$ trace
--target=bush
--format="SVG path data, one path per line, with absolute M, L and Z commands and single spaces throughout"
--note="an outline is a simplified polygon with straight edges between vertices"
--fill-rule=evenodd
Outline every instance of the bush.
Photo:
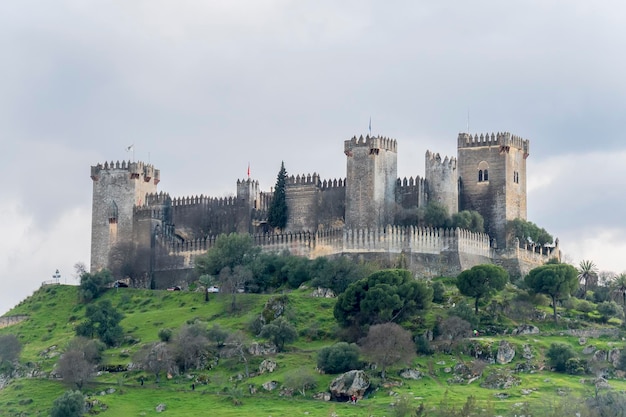
M 546 351 L 546 356 L 549 360 L 549 365 L 554 368 L 558 372 L 566 372 L 568 368 L 567 367 L 567 362 L 576 356 L 575 352 L 570 346 L 562 343 L 552 343 L 547 352 Z
M 317 360 L 317 367 L 327 373 L 333 374 L 346 372 L 355 369 L 359 369 L 363 366 L 359 358 L 359 349 L 355 344 L 351 344 L 344 342 L 339 342 L 334 345 L 322 348 L 318 353 Z
M 420 335 L 415 338 L 416 350 L 417 354 L 427 355 L 431 355 L 434 353 L 434 349 L 432 348 L 428 339 L 428 338 L 423 335 Z
M 167 328 L 164 328 L 159 330 L 158 335 L 159 339 L 163 342 L 169 342 L 171 339 L 173 333 L 171 329 Z
M 60 397 L 55 400 L 50 415 L 52 417 L 79 417 L 83 415 L 85 411 L 85 400 L 82 393 L 79 391 L 67 391 Z
M 439 304 L 444 302 L 445 300 L 445 287 L 443 283 L 439 281 L 435 281 L 432 285 L 433 291 L 433 302 Z

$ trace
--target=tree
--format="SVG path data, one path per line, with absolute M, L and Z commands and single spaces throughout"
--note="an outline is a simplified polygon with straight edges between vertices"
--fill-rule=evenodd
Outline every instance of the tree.
M 626 317 L 626 273 L 622 273 L 616 277 L 614 281 L 612 281 L 610 285 L 612 289 L 612 293 L 619 301 L 622 305 Z
M 439 322 L 437 327 L 438 337 L 443 343 L 446 343 L 445 348 L 448 353 L 449 353 L 456 342 L 469 336 L 471 333 L 472 328 L 469 322 L 457 316 L 451 316 Z
M 447 208 L 442 204 L 438 202 L 432 201 L 426 205 L 423 216 L 423 225 L 427 227 L 440 228 L 444 228 L 450 226 L 450 220 Z
M 286 187 L 287 173 L 283 162 L 281 162 L 281 167 L 278 174 L 273 197 L 268 212 L 268 222 L 270 226 L 280 229 L 284 229 L 287 223 L 288 217 L 288 210 L 286 200 Z
M 84 352 L 76 350 L 69 350 L 61 355 L 57 363 L 57 369 L 62 378 L 64 383 L 71 386 L 75 385 L 78 390 L 81 390 L 84 385 L 91 380 L 95 372 L 95 364 L 89 361 L 85 356 Z
M 474 298 L 475 313 L 478 314 L 478 305 L 481 298 L 487 300 L 492 297 L 495 293 L 502 290 L 505 286 L 508 280 L 508 273 L 500 266 L 489 264 L 477 265 L 468 270 L 463 271 L 458 275 L 456 284 L 461 294 Z
M 242 234 L 232 233 L 227 235 L 223 234 L 217 237 L 213 246 L 207 252 L 207 253 L 196 258 L 195 266 L 196 270 L 200 276 L 204 275 L 217 276 L 226 266 L 232 270 L 237 266 L 248 266 L 253 262 L 260 252 L 260 248 L 254 245 L 252 237 L 248 234 Z
M 420 310 L 426 310 L 432 302 L 433 290 L 425 283 L 414 279 L 410 271 L 399 269 L 390 269 L 373 273 L 368 277 L 355 282 L 349 285 L 345 292 L 338 297 L 334 308 L 334 316 L 342 326 L 360 326 L 370 324 L 378 324 L 388 322 L 399 322 Z
M 14 363 L 18 360 L 21 350 L 21 345 L 17 337 L 13 334 L 7 334 L 3 335 L 0 335 L 0 373 L 5 372 L 12 371 L 14 367 Z
M 575 358 L 576 355 L 572 347 L 566 344 L 562 343 L 552 343 L 546 353 L 548 360 L 549 365 L 554 368 L 558 372 L 565 372 L 567 368 L 567 363 L 570 359 Z
M 451 226 L 455 228 L 459 228 L 469 230 L 476 233 L 484 233 L 484 219 L 481 214 L 475 211 L 464 210 L 451 215 Z
M 164 342 L 155 342 L 144 346 L 135 356 L 135 362 L 145 371 L 155 375 L 155 379 L 158 384 L 160 378 L 161 372 L 174 372 L 175 363 L 173 355 L 169 346 Z
M 108 286 L 115 280 L 109 270 L 103 269 L 94 273 L 91 273 L 84 271 L 80 274 L 80 283 L 79 294 L 81 301 L 87 303 L 97 298 L 105 292 Z
M 229 267 L 224 267 L 220 272 L 218 279 L 220 283 L 220 291 L 231 295 L 231 312 L 237 309 L 236 298 L 237 294 L 244 289 L 245 284 L 252 279 L 252 273 L 250 269 L 239 264 L 232 269 Z
M 401 363 L 408 364 L 415 356 L 416 347 L 412 339 L 411 333 L 404 329 L 396 323 L 385 323 L 371 326 L 366 337 L 362 342 L 362 349 L 365 355 L 374 361 L 381 369 L 381 378 L 386 379 L 386 369 L 390 366 Z
M 86 411 L 84 395 L 79 391 L 66 391 L 63 395 L 59 397 L 54 401 L 50 416 L 53 417 L 78 417 L 83 416 Z
M 285 344 L 293 342 L 297 339 L 297 333 L 296 328 L 283 317 L 279 317 L 270 323 L 263 326 L 259 336 L 268 339 L 274 344 L 279 352 L 283 351 Z
M 208 348 L 209 340 L 207 334 L 206 326 L 200 323 L 194 323 L 192 324 L 184 325 L 177 334 L 175 340 L 175 358 L 180 370 L 184 372 L 191 369 L 200 369 L 203 359 L 205 359 L 208 353 Z
M 605 323 L 612 317 L 621 318 L 623 317 L 623 310 L 613 301 L 605 301 L 597 304 L 597 310 L 599 314 L 600 312 L 602 322 Z
M 516 236 L 521 243 L 533 244 L 544 246 L 553 243 L 553 237 L 544 229 L 539 227 L 533 223 L 520 218 L 508 221 L 506 227 L 507 233 L 512 241 Z
M 102 300 L 97 303 L 87 305 L 85 316 L 86 320 L 79 324 L 76 329 L 76 335 L 90 338 L 97 337 L 107 346 L 114 346 L 121 342 L 123 335 L 123 330 L 119 323 L 124 318 L 123 314 L 119 312 L 114 308 L 109 300 Z
M 309 368 L 301 367 L 301 368 L 290 370 L 285 376 L 284 384 L 287 388 L 291 389 L 298 390 L 303 397 L 307 396 L 306 395 L 306 390 L 314 388 L 317 384 L 317 379 L 315 375 Z
M 567 264 L 560 263 L 556 264 L 548 264 L 532 269 L 524 280 L 527 286 L 536 293 L 541 293 L 550 296 L 552 300 L 554 322 L 557 323 L 557 301 L 570 296 L 576 289 L 578 285 L 578 271 L 572 266 Z
M 589 260 L 584 260 L 580 262 L 578 270 L 578 279 L 582 288 L 582 298 L 584 298 L 588 289 L 595 288 L 598 284 L 598 269 L 594 262 Z
M 239 357 L 241 362 L 243 362 L 245 366 L 245 372 L 246 378 L 250 376 L 249 372 L 248 359 L 248 353 L 246 349 L 247 342 L 246 337 L 244 333 L 240 331 L 236 331 L 229 334 L 226 340 L 225 344 L 228 346 L 231 353 Z
M 356 369 L 360 369 L 362 366 L 359 356 L 360 352 L 357 345 L 344 342 L 339 342 L 333 345 L 325 347 L 320 350 L 317 355 L 317 367 L 326 373 L 334 374 L 341 373 Z
M 224 346 L 226 340 L 228 339 L 229 333 L 226 329 L 224 329 L 218 324 L 214 324 L 213 327 L 208 330 L 207 335 L 208 339 L 216 343 L 216 347 L 220 347 Z

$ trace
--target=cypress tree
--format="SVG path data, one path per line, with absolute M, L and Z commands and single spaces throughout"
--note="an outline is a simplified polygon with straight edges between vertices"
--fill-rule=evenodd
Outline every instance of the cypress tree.
M 276 185 L 274 190 L 274 194 L 268 213 L 268 222 L 272 227 L 282 229 L 286 226 L 288 217 L 285 190 L 287 174 L 283 161 L 281 163 L 281 167 L 277 177 Z

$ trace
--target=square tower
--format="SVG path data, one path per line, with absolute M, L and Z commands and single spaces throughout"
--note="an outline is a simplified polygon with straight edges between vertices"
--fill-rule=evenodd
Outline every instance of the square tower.
M 475 210 L 483 216 L 485 221 L 485 230 L 495 241 L 496 247 L 503 248 L 507 247 L 506 236 L 506 227 L 507 221 L 520 218 L 525 220 L 527 215 L 526 168 L 526 159 L 529 155 L 529 141 L 505 132 L 505 133 L 473 135 L 461 132 L 458 137 L 458 160 L 460 191 L 460 210 Z
M 395 215 L 395 190 L 397 178 L 397 142 L 392 139 L 380 137 L 361 136 L 359 139 L 355 137 L 344 142 L 344 152 L 347 158 L 345 224 L 351 228 L 377 228 L 393 224 Z

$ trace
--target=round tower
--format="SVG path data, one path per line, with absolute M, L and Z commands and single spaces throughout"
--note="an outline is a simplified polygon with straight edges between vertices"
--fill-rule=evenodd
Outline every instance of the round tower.
M 111 258 L 112 250 L 115 246 L 132 245 L 135 222 L 134 207 L 145 204 L 146 195 L 156 193 L 157 185 L 160 180 L 160 172 L 151 165 L 138 162 L 107 162 L 91 167 L 91 178 L 93 183 L 92 202 L 91 270 L 95 271 L 105 268 L 111 269 L 113 260 Z
M 449 215 L 458 213 L 458 181 L 457 162 L 456 158 L 449 158 L 446 156 L 443 161 L 438 153 L 434 153 L 427 151 L 425 157 L 425 177 L 428 189 L 428 197 L 429 201 L 435 201 L 446 207 Z
M 458 161 L 460 184 L 460 209 L 465 210 L 476 210 L 484 217 L 486 231 L 495 241 L 497 247 L 503 248 L 507 246 L 506 237 L 506 227 L 507 221 L 520 218 L 525 220 L 527 215 L 526 171 L 526 160 L 529 155 L 529 141 L 504 131 L 505 133 L 473 135 L 461 132 L 458 137 Z
M 347 158 L 346 196 L 345 219 L 346 226 L 353 228 L 375 228 L 393 224 L 395 213 L 395 189 L 397 177 L 397 140 L 381 137 L 361 137 L 359 138 L 354 137 L 344 142 L 344 152 Z

